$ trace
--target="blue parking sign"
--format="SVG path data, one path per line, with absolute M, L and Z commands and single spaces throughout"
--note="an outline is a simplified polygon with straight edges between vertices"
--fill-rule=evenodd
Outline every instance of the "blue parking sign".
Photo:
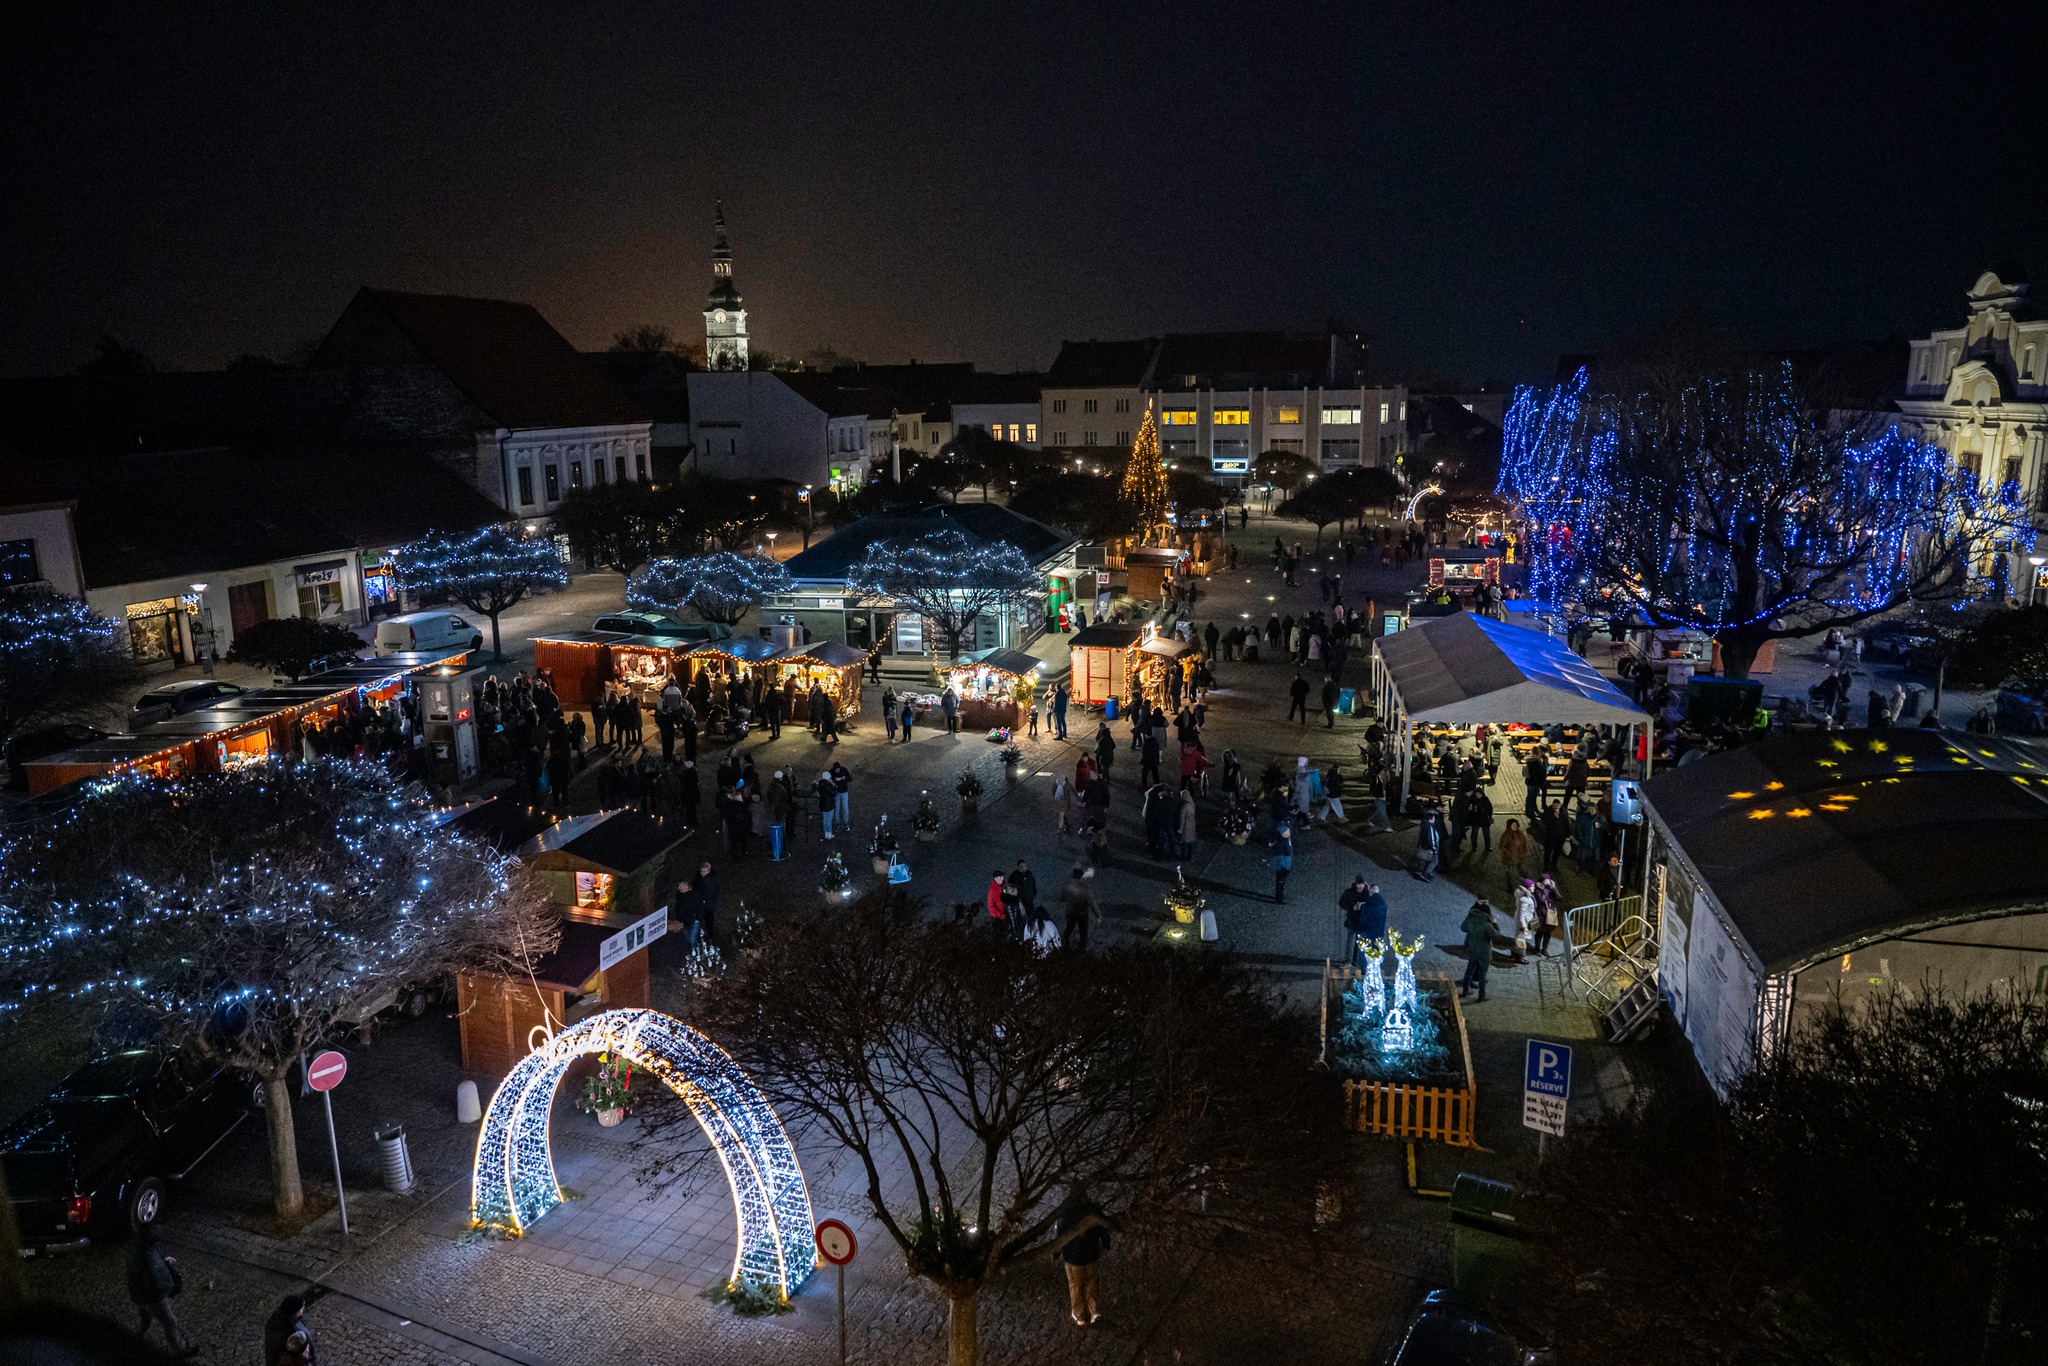
M 1564 1044 L 1532 1038 L 1527 1041 L 1524 1102 L 1524 1126 L 1554 1136 L 1563 1136 L 1570 1085 L 1572 1049 Z

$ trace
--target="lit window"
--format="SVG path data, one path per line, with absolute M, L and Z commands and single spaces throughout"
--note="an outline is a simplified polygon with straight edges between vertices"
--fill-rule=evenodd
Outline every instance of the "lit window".
M 1036 444 L 1038 440 L 1038 426 L 1034 423 L 1028 423 L 1024 425 L 1024 440 L 1028 443 Z
M 1406 400 L 1400 401 L 1398 415 L 1400 420 L 1405 421 L 1406 411 Z M 1468 411 L 1471 411 L 1470 404 L 1466 405 Z
M 1299 424 L 1301 420 L 1301 410 L 1295 406 L 1280 406 L 1275 410 L 1274 423 L 1281 425 L 1292 425 Z
M 1166 426 L 1192 426 L 1197 424 L 1198 416 L 1194 409 L 1168 409 L 1161 412 L 1160 423 Z
M 571 490 L 580 490 L 583 486 L 583 463 L 579 460 L 572 460 L 569 465 L 569 482 Z
M 1382 402 L 1379 408 L 1379 423 L 1386 424 L 1390 419 L 1390 403 Z
M 578 871 L 576 875 L 577 897 L 576 905 L 580 908 L 603 910 L 611 906 L 614 890 L 613 874 Z
M 1212 425 L 1229 426 L 1249 425 L 1249 409 L 1234 408 L 1230 409 L 1215 409 L 1212 414 Z
M 1014 443 L 1020 439 L 1020 425 L 1012 423 L 1008 427 L 1008 439 Z
M 1353 407 L 1325 407 L 1322 411 L 1322 423 L 1328 425 L 1357 425 L 1361 419 L 1361 409 Z

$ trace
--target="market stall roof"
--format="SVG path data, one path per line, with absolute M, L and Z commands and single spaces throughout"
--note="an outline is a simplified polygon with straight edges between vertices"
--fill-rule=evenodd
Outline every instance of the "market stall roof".
M 1195 647 L 1189 642 L 1174 636 L 1156 635 L 1142 643 L 1140 648 L 1144 652 L 1167 658 L 1176 658 L 1192 651 Z
M 731 639 L 697 643 L 670 641 L 660 643 L 660 648 L 679 648 L 692 657 L 704 655 L 718 655 L 749 664 L 765 663 L 801 653 L 801 647 L 787 647 L 761 637 L 736 637 Z M 624 643 L 633 644 L 654 640 L 648 637 L 633 637 Z
M 561 923 L 561 938 L 556 950 L 533 960 L 532 975 L 540 986 L 571 992 L 579 992 L 585 989 L 600 970 L 600 949 L 603 942 L 618 931 L 611 927 L 564 918 Z
M 1142 630 L 1135 626 L 1112 623 L 1107 624 L 1099 623 L 1084 628 L 1069 639 L 1069 648 L 1126 648 L 1138 644 L 1143 635 Z
M 1045 661 L 1026 652 L 1004 646 L 964 654 L 952 668 L 959 669 L 983 667 L 1018 677 L 1029 677 L 1043 669 Z
M 566 860 L 549 865 L 584 864 L 594 871 L 629 874 L 666 853 L 684 837 L 685 830 L 678 822 L 664 821 L 631 809 L 625 808 L 570 818 L 539 834 L 516 850 L 519 856 L 533 860 L 552 853 L 566 856 Z
M 830 668 L 842 668 L 867 662 L 867 652 L 842 642 L 833 640 L 821 640 L 804 646 L 799 653 L 786 656 L 781 662 L 810 661 Z
M 1642 791 L 1655 819 L 1669 832 L 1768 972 L 1785 972 L 1835 956 L 1870 941 L 1951 923 L 2048 907 L 2048 745 L 1927 729 L 1796 733 L 1707 757 L 1646 782 Z
M 1642 724 L 1650 718 L 1564 643 L 1528 628 L 1461 612 L 1422 622 L 1398 634 L 1375 639 L 1373 648 L 1387 669 L 1403 710 L 1412 723 Z
M 1126 566 L 1138 565 L 1172 567 L 1188 556 L 1189 552 L 1179 547 L 1165 546 L 1139 546 L 1126 550 L 1124 557 Z

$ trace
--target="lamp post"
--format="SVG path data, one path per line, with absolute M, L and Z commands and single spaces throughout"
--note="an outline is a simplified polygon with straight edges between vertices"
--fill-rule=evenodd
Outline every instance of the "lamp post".
M 803 548 L 807 550 L 810 537 L 814 529 L 814 513 L 813 490 L 812 485 L 804 485 L 798 495 L 803 508 L 805 519 L 803 534 Z
M 774 543 L 779 533 L 774 531 L 768 531 L 765 533 L 768 544 L 768 556 L 771 560 L 774 559 Z

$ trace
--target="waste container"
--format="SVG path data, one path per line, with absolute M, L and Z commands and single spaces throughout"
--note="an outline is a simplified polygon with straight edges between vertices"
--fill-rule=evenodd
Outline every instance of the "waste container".
M 1113 696 L 1106 699 L 1104 703 L 1104 716 L 1106 721 L 1113 721 L 1118 718 L 1120 707 L 1120 700 Z
M 1898 720 L 1917 720 L 1921 714 L 1924 687 L 1918 683 L 1905 685 L 1903 702 Z
M 1524 1281 L 1528 1254 L 1527 1234 L 1514 1218 L 1515 1187 L 1461 1172 L 1453 1184 L 1449 1207 L 1453 1236 L 1453 1285 L 1463 1295 L 1505 1313 L 1513 1313 L 1519 1285 Z
M 415 1182 L 415 1175 L 410 1161 L 404 1125 L 387 1121 L 373 1132 L 378 1146 L 383 1177 L 388 1189 L 395 1193 L 404 1194 L 412 1188 Z

